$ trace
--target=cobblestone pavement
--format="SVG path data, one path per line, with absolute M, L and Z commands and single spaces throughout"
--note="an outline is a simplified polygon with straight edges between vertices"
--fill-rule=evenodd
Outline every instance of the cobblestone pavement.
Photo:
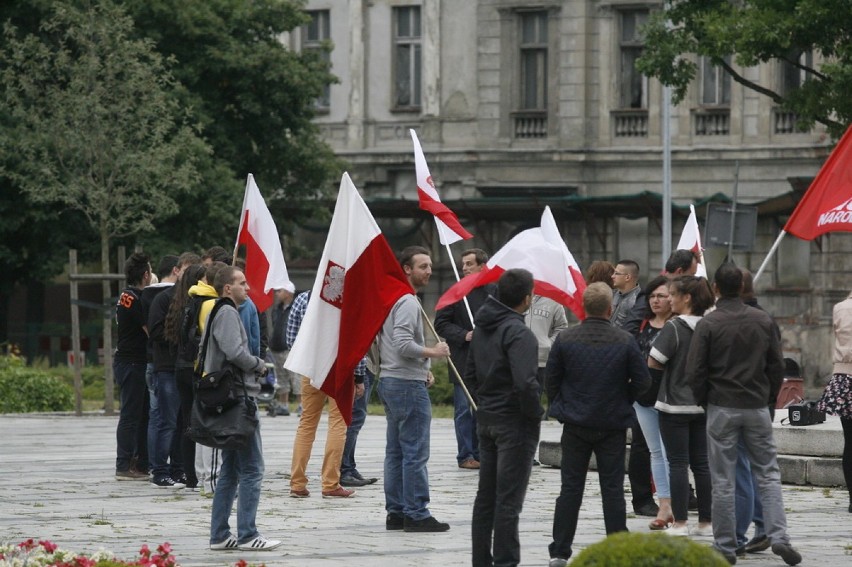
M 271 552 L 211 552 L 207 546 L 211 500 L 194 491 L 157 489 L 144 482 L 115 482 L 114 473 L 116 417 L 44 415 L 0 416 L 0 541 L 15 543 L 27 538 L 50 539 L 64 548 L 89 553 L 101 547 L 114 551 L 121 558 L 133 558 L 141 545 L 169 542 L 183 566 L 227 566 L 241 559 L 270 567 L 292 565 L 311 567 L 345 562 L 373 567 L 418 565 L 448 567 L 470 564 L 470 520 L 477 479 L 477 473 L 457 468 L 452 419 L 433 420 L 430 464 L 431 510 L 437 519 L 451 523 L 451 531 L 440 534 L 412 534 L 385 531 L 382 483 L 358 489 L 357 496 L 344 500 L 325 500 L 319 497 L 319 471 L 326 426 L 323 421 L 309 468 L 311 499 L 289 499 L 287 478 L 297 416 L 261 419 L 266 468 L 257 526 L 269 538 L 284 539 L 285 545 Z M 803 565 L 852 565 L 852 521 L 845 489 L 784 486 L 784 495 L 791 538 L 804 557 Z M 559 470 L 535 466 L 521 519 L 522 565 L 547 565 L 553 507 L 559 488 Z M 589 473 L 574 552 L 605 537 L 596 473 Z M 370 416 L 361 434 L 357 454 L 359 470 L 366 475 L 381 477 L 385 424 L 384 417 Z M 783 565 L 782 561 L 768 551 L 743 558 L 738 564 L 749 566 Z M 558 441 L 561 430 L 556 422 L 544 422 L 541 439 Z M 634 531 L 646 531 L 648 518 L 628 517 L 628 528 Z M 711 538 L 696 538 L 709 544 Z

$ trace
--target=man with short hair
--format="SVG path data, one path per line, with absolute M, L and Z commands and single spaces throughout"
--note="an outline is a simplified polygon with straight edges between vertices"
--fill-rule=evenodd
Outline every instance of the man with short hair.
M 222 460 L 218 484 L 214 493 L 211 516 L 210 549 L 224 551 L 236 549 L 247 551 L 263 551 L 273 549 L 281 545 L 281 541 L 267 539 L 258 532 L 255 522 L 264 468 L 259 422 L 254 434 L 242 449 L 221 450 Z M 227 362 L 235 367 L 237 382 L 235 386 L 241 391 L 244 385 L 252 404 L 260 391 L 258 376 L 266 372 L 265 360 L 251 354 L 248 347 L 248 338 L 236 308 L 247 300 L 249 287 L 243 271 L 228 265 L 216 274 L 214 284 L 221 305 L 212 319 L 207 322 L 202 341 L 209 335 L 205 360 L 201 361 L 204 372 L 219 371 Z M 239 489 L 239 503 L 237 509 L 237 537 L 230 532 L 229 518 Z
M 679 249 L 672 252 L 665 265 L 665 272 L 673 276 L 684 275 L 695 275 L 698 267 L 698 260 L 695 253 L 691 250 L 683 249 Z
M 610 320 L 616 327 L 623 328 L 629 316 L 641 293 L 641 288 L 639 284 L 639 264 L 632 260 L 620 260 L 616 266 L 612 278 L 613 282 L 612 313 Z
M 467 305 L 464 300 L 445 307 L 437 312 L 435 318 L 435 329 L 451 348 L 451 360 L 460 374 L 464 375 L 470 343 L 473 335 L 473 326 L 472 317 L 494 292 L 493 283 L 489 285 L 475 288 L 467 295 Z M 476 420 L 476 416 L 471 410 L 468 398 L 453 372 L 450 372 L 449 377 L 454 389 L 453 393 L 454 409 L 454 424 L 458 450 L 456 458 L 459 468 L 471 470 L 479 469 L 479 455 Z M 462 252 L 462 270 L 465 277 L 480 272 L 489 258 L 482 249 L 472 248 Z
M 772 551 L 790 565 L 801 563 L 801 556 L 791 545 L 787 531 L 776 448 L 768 404 L 776 398 L 783 379 L 784 367 L 779 338 L 774 331 L 771 317 L 763 311 L 745 305 L 740 297 L 743 284 L 742 272 L 731 262 L 720 265 L 715 274 L 713 287 L 718 299 L 715 310 L 704 317 L 696 325 L 686 363 L 686 377 L 692 388 L 696 402 L 706 408 L 708 449 L 712 487 L 712 519 L 715 547 L 731 564 L 735 564 L 737 547 L 734 491 L 738 441 L 742 439 L 748 454 L 752 472 L 757 480 L 763 511 L 766 534 L 771 542 Z
M 125 261 L 124 271 L 128 287 L 123 290 L 116 304 L 117 340 L 113 363 L 115 382 L 119 388 L 120 402 L 119 419 L 116 432 L 117 450 L 115 479 L 120 480 L 148 480 L 147 428 L 148 392 L 145 377 L 147 362 L 147 310 L 142 301 L 142 291 L 151 282 L 151 271 L 150 260 L 147 254 L 136 252 Z
M 406 294 L 395 303 L 385 321 L 379 335 L 381 359 L 381 378 L 377 387 L 385 409 L 387 424 L 387 442 L 384 466 L 384 487 L 387 513 L 385 529 L 412 532 L 443 532 L 449 530 L 449 524 L 437 521 L 429 511 L 429 487 L 427 466 L 430 450 L 431 404 L 427 389 L 435 383 L 430 368 L 430 359 L 449 356 L 450 352 L 447 342 L 439 342 L 433 347 L 426 346 L 422 319 L 424 315 L 418 299 L 414 294 Z M 400 254 L 400 263 L 414 291 L 419 291 L 426 287 L 431 277 L 432 264 L 428 249 L 418 246 L 408 246 Z
M 634 420 L 632 404 L 651 384 L 647 365 L 633 336 L 609 323 L 612 310 L 612 291 L 604 282 L 589 284 L 582 297 L 587 318 L 580 324 L 559 334 L 552 348 L 546 369 L 546 386 L 550 407 L 549 414 L 563 424 L 561 467 L 561 490 L 556 502 L 553 529 L 553 541 L 550 545 L 550 567 L 564 567 L 571 555 L 590 457 L 594 452 L 597 462 L 606 530 L 608 534 L 627 530 L 624 491 L 626 432 Z
M 540 402 L 541 387 L 537 379 L 538 347 L 535 337 L 524 323 L 523 314 L 531 304 L 534 283 L 532 273 L 523 269 L 510 269 L 502 274 L 497 283 L 498 300 L 489 295 L 477 313 L 465 376 L 465 380 L 478 405 L 478 430 L 481 452 L 479 483 L 473 509 L 472 530 L 472 562 L 473 566 L 518 565 L 521 559 L 518 525 L 540 432 L 542 409 Z

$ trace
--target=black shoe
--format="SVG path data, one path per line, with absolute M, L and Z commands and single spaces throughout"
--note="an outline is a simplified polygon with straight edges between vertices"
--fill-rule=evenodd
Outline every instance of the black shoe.
M 771 545 L 773 553 L 779 556 L 784 560 L 786 564 L 791 566 L 799 564 L 801 562 L 802 558 L 798 551 L 793 548 L 789 543 L 776 543 Z
M 386 530 L 404 530 L 404 516 L 395 514 L 393 513 L 389 513 L 386 518 Z
M 375 484 L 378 480 L 378 478 L 372 477 L 367 478 L 363 477 L 359 471 L 355 470 L 350 475 L 354 477 L 359 480 L 366 481 L 366 485 Z
M 171 475 L 172 480 L 176 483 L 187 485 L 187 476 L 183 473 L 182 473 L 178 475 Z
M 279 416 L 290 416 L 290 412 L 288 408 L 283 405 L 281 405 L 277 407 L 276 414 Z
M 688 503 L 688 510 L 694 511 L 698 509 L 698 501 L 694 490 L 690 485 L 690 489 Z
M 637 507 L 634 506 L 634 511 L 636 515 L 650 517 L 656 517 L 659 511 L 658 506 L 654 503 L 647 503 Z
M 370 484 L 366 479 L 359 479 L 352 475 L 347 475 L 341 477 L 339 482 L 341 486 L 348 487 L 361 487 Z
M 533 459 L 532 466 L 541 466 L 541 464 L 539 460 Z
M 755 553 L 764 551 L 770 547 L 771 543 L 766 535 L 761 535 L 753 538 L 749 541 L 743 546 L 747 554 L 748 553 Z
M 447 531 L 451 528 L 448 523 L 441 523 L 431 516 L 421 520 L 414 520 L 404 516 L 404 532 L 443 532 Z
M 748 554 L 747 553 L 745 545 L 741 545 L 743 546 L 738 546 L 735 551 L 735 555 L 738 557 L 744 557 Z

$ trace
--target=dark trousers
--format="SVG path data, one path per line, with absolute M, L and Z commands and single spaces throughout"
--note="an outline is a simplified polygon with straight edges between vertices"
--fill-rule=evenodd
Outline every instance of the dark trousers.
M 841 417 L 841 422 L 844 435 L 844 449 L 842 459 L 843 472 L 850 499 L 850 505 L 852 505 L 852 418 Z
M 631 441 L 628 465 L 628 475 L 630 484 L 634 511 L 647 504 L 655 505 L 653 495 L 650 452 L 638 421 L 634 417 L 634 421 L 631 427 Z
M 603 430 L 565 424 L 561 440 L 561 490 L 556 502 L 553 527 L 553 541 L 549 547 L 550 557 L 570 558 L 572 551 L 572 546 L 583 496 L 590 457 L 595 454 L 598 470 L 606 534 L 627 531 L 624 492 L 626 430 Z
M 364 378 L 365 394 L 360 398 L 354 400 L 351 421 L 347 428 L 346 435 L 341 462 L 341 477 L 352 476 L 358 472 L 355 457 L 355 453 L 358 436 L 365 422 L 368 409 L 368 404 L 371 393 L 374 376 L 368 369 Z
M 148 424 L 148 391 L 145 377 L 146 363 L 142 362 L 137 363 L 114 361 L 113 367 L 116 384 L 119 388 L 120 406 L 119 419 L 116 432 L 117 449 L 116 458 L 116 471 L 126 471 L 130 469 L 132 461 L 139 471 L 148 472 L 147 434 Z
M 471 533 L 472 537 L 472 566 L 477 567 L 517 566 L 520 561 L 520 546 L 518 526 L 540 432 L 540 422 L 521 419 L 515 419 L 492 425 L 477 424 L 480 458 L 479 483 L 474 505 Z
M 195 486 L 199 483 L 194 465 L 195 461 L 196 444 L 186 436 L 186 431 L 190 424 L 190 419 L 194 397 L 194 393 L 192 381 L 193 373 L 193 368 L 176 368 L 175 372 L 178 392 L 180 399 L 180 409 L 178 417 L 177 432 L 178 449 L 183 465 L 183 470 L 189 486 Z
M 659 415 L 661 436 L 665 447 L 670 469 L 670 485 L 673 515 L 676 521 L 687 521 L 688 517 L 689 483 L 688 468 L 692 469 L 698 503 L 699 522 L 711 522 L 712 491 L 709 468 L 706 421 L 706 414 L 671 414 L 660 411 Z

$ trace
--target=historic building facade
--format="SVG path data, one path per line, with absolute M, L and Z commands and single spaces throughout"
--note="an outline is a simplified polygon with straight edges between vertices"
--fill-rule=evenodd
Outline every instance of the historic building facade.
M 311 23 L 283 39 L 295 49 L 311 49 L 330 41 L 332 70 L 339 79 L 317 102 L 318 123 L 327 142 L 350 164 L 350 173 L 393 245 L 430 241 L 440 262 L 427 303 L 454 280 L 445 255 L 439 248 L 430 218 L 418 211 L 410 129 L 417 131 L 439 193 L 476 237 L 472 244 L 493 252 L 517 231 L 537 224 L 544 206 L 550 204 L 569 248 L 583 268 L 596 259 L 636 258 L 646 276 L 662 269 L 663 90 L 658 81 L 641 76 L 634 63 L 643 50 L 642 25 L 661 2 L 626 0 L 308 0 Z M 699 74 L 685 101 L 670 107 L 674 243 L 679 237 L 688 205 L 693 203 L 703 224 L 707 201 L 730 199 L 736 186 L 738 204 L 758 206 L 757 236 L 751 249 L 734 252 L 737 263 L 756 272 L 790 212 L 830 151 L 831 143 L 822 128 L 799 132 L 794 115 L 778 108 L 769 98 L 744 88 L 702 59 Z M 799 361 L 812 389 L 830 372 L 828 342 L 831 305 L 848 293 L 850 235 L 832 234 L 810 244 L 788 236 L 757 285 L 761 302 L 783 323 L 786 351 Z M 783 91 L 807 79 L 793 66 L 765 65 L 741 70 L 749 80 Z M 711 270 L 726 256 L 725 247 L 708 247 L 706 254 Z

